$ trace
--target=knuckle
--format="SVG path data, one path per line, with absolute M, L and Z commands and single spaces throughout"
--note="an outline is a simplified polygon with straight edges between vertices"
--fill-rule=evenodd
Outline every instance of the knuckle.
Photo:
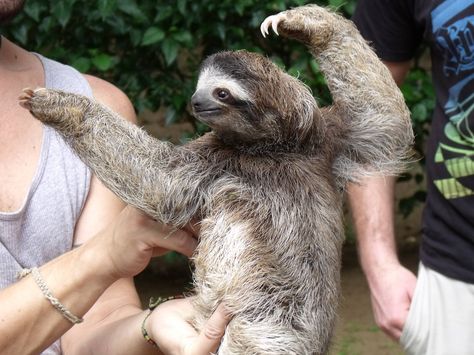
M 189 237 L 187 233 L 183 231 L 176 231 L 174 237 L 175 243 L 177 247 L 182 248 L 187 246 L 189 242 Z
M 205 337 L 211 340 L 213 340 L 220 339 L 224 334 L 224 330 L 217 327 L 213 325 L 208 325 L 205 329 L 204 333 Z

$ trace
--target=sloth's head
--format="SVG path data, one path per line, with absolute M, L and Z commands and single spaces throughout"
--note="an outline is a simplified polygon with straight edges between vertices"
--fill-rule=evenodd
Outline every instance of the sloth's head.
M 289 149 L 287 150 L 299 149 L 305 145 L 314 144 L 320 139 L 324 127 L 318 107 L 309 89 L 302 83 L 283 71 L 264 56 L 242 50 L 233 52 L 221 52 L 207 58 L 202 65 L 196 90 L 191 101 L 194 116 L 209 126 L 225 142 L 233 145 L 255 147 L 260 145 L 268 148 Z

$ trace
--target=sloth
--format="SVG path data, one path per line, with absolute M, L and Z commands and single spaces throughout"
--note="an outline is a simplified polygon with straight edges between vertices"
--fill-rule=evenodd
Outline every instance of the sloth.
M 233 315 L 217 354 L 327 354 L 336 318 L 340 288 L 341 249 L 344 238 L 342 204 L 344 187 L 349 182 L 357 182 L 364 176 L 400 174 L 409 162 L 413 138 L 409 112 L 399 91 L 390 74 L 349 20 L 333 12 L 315 5 L 306 5 L 268 17 L 260 26 L 264 37 L 272 27 L 275 33 L 304 43 L 318 62 L 334 99 L 331 106 L 320 108 L 308 87 L 297 79 L 289 75 L 262 55 L 241 50 L 220 52 L 209 57 L 203 62 L 191 104 L 194 116 L 209 126 L 212 131 L 179 147 L 157 140 L 101 105 L 85 97 L 48 89 L 25 89 L 19 102 L 38 119 L 56 129 L 105 185 L 125 201 L 164 223 L 179 228 L 196 219 L 200 221 L 200 241 L 193 257 L 195 306 L 199 314 L 192 324 L 199 330 L 220 302 L 224 303 Z

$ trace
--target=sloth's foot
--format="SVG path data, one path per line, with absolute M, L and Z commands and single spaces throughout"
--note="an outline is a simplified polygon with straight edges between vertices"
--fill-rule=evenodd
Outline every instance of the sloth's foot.
M 275 34 L 294 39 L 306 44 L 312 50 L 317 52 L 324 49 L 334 34 L 334 31 L 337 25 L 342 25 L 338 15 L 324 8 L 314 5 L 308 5 L 284 11 L 274 15 L 267 17 L 262 23 L 260 27 L 261 32 L 264 37 L 268 36 L 270 27 L 271 27 Z
M 34 117 L 41 121 L 58 129 L 69 129 L 77 126 L 83 119 L 87 106 L 87 98 L 80 96 L 55 90 L 40 88 L 33 90 L 27 87 L 19 97 L 19 104 L 31 112 Z
M 279 35 L 278 30 L 278 24 L 286 18 L 286 14 L 283 12 L 280 13 L 275 15 L 268 16 L 262 23 L 260 27 L 261 32 L 264 38 L 269 34 L 269 27 L 271 26 L 276 35 Z

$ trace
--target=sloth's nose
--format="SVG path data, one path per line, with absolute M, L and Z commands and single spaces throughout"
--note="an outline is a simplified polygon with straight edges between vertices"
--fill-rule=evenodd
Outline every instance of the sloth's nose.
M 197 92 L 192 96 L 191 100 L 191 104 L 194 110 L 199 110 L 203 105 L 204 99 L 203 95 Z

